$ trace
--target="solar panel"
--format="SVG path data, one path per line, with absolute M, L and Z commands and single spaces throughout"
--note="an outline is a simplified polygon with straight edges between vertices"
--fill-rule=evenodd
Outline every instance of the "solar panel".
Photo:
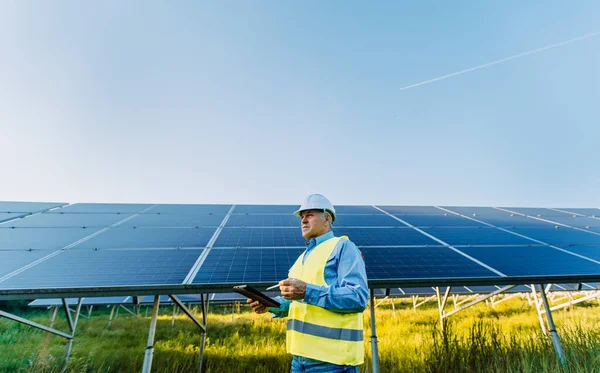
M 300 228 L 231 228 L 225 227 L 221 232 L 213 246 L 216 247 L 304 247 L 306 243 L 305 239 L 302 237 Z
M 64 203 L 48 202 L 18 202 L 0 201 L 0 213 L 32 213 L 53 208 L 58 207 L 64 205 Z
M 29 216 L 3 224 L 4 227 L 36 227 L 40 228 L 65 227 L 79 228 L 86 227 L 106 227 L 126 218 L 132 215 L 127 214 L 84 214 L 80 213 L 76 214 L 70 214 L 64 213 L 60 214 L 56 213 L 43 213 Z
M 0 250 L 7 249 L 29 249 L 54 250 L 62 248 L 94 233 L 101 228 L 0 228 Z
M 578 217 L 568 216 L 566 217 L 547 217 L 546 219 L 550 220 L 554 222 L 580 228 L 595 227 L 600 227 L 600 219 L 595 219 L 586 217 L 576 216 Z
M 362 248 L 367 271 L 367 277 L 372 280 L 381 279 L 437 278 L 486 277 L 499 278 L 499 276 L 480 265 L 445 247 L 421 247 L 417 248 Z
M 446 215 L 398 215 L 399 218 L 414 226 L 421 227 L 427 226 L 438 227 L 475 227 L 482 226 L 482 224 L 475 221 L 451 214 Z
M 535 239 L 543 242 L 547 244 L 558 245 L 600 245 L 600 235 L 580 231 L 570 228 L 561 227 L 562 228 L 514 228 L 509 230 Z
M 264 214 L 260 215 L 240 214 L 231 214 L 225 226 L 230 227 L 300 227 L 300 219 L 297 217 L 290 214 L 282 215 L 268 215 Z
M 489 265 L 503 273 L 509 276 L 539 276 L 562 275 L 589 274 L 595 274 L 600 273 L 600 264 L 595 263 L 560 251 L 547 246 L 533 246 L 529 247 L 467 247 L 459 249 L 463 252 Z
M 6 222 L 10 220 L 15 219 L 22 216 L 25 216 L 29 213 L 0 213 L 0 224 L 4 222 Z
M 575 253 L 600 262 L 600 246 L 558 246 L 560 247 L 571 252 Z
M 4 289 L 25 289 L 64 288 L 98 286 L 115 286 L 138 285 L 167 284 L 181 284 L 198 257 L 202 253 L 202 249 L 170 249 L 138 250 L 131 249 L 127 250 L 67 250 L 35 266 L 33 270 L 23 272 L 1 283 Z M 86 262 L 92 265 L 81 265 Z
M 440 245 L 439 243 L 411 228 L 407 227 L 383 228 L 356 228 L 334 227 L 334 233 L 339 236 L 346 236 L 358 246 L 388 246 L 393 245 L 410 246 L 433 245 Z
M 228 213 L 232 205 L 226 204 L 210 204 L 206 205 L 190 204 L 160 204 L 151 209 L 148 213 L 185 214 L 192 214 L 196 215 L 201 214 L 224 214 Z
M 423 228 L 424 231 L 451 245 L 505 245 L 528 244 L 532 244 L 533 242 L 524 238 L 490 227 L 484 227 L 480 228 Z
M 531 208 L 507 207 L 504 209 L 532 216 L 547 217 L 551 217 L 556 216 L 561 217 L 567 215 L 563 212 L 552 210 L 545 208 Z
M 383 214 L 382 212 L 372 206 L 362 205 L 364 206 L 354 205 L 351 206 L 347 205 L 339 205 L 334 207 L 336 211 L 336 214 Z
M 559 208 L 558 210 L 589 216 L 593 216 L 600 217 L 600 209 L 596 208 Z
M 233 212 L 236 213 L 266 214 L 291 214 L 298 209 L 299 205 L 236 205 L 236 206 Z
M 198 227 L 202 226 L 207 227 L 218 227 L 221 223 L 226 215 L 225 213 L 203 214 L 194 214 L 188 213 L 186 214 L 163 213 L 159 214 L 140 214 L 129 220 L 120 226 L 125 227 Z
M 422 214 L 429 215 L 444 215 L 445 212 L 437 208 L 430 206 L 376 206 L 382 209 L 391 214 L 400 215 L 418 215 Z
M 109 229 L 103 233 L 79 244 L 73 249 L 92 249 L 129 248 L 133 247 L 140 248 L 166 248 L 189 247 L 205 247 L 215 232 L 216 228 L 137 228 L 118 227 Z
M 155 205 L 150 204 L 112 204 L 90 203 L 80 203 L 76 204 L 70 205 L 61 208 L 60 210 L 56 210 L 57 212 L 74 213 L 138 213 L 143 211 Z
M 0 278 L 29 264 L 49 254 L 50 252 L 46 250 L 0 250 Z M 0 288 L 3 287 L 1 284 Z
M 334 228 L 342 226 L 351 227 L 372 227 L 377 226 L 381 227 L 390 226 L 405 226 L 404 224 L 389 216 L 384 214 L 374 215 L 347 215 L 341 214 L 337 216 L 336 220 L 333 225 Z M 297 225 L 300 226 L 300 221 L 297 221 Z
M 299 256 L 304 250 L 303 248 L 277 249 L 258 249 L 238 248 L 236 249 L 212 249 L 209 253 L 193 281 L 194 284 L 227 283 L 237 284 L 261 282 L 271 282 L 275 283 L 288 277 L 289 270 Z
M 82 305 L 114 305 L 132 303 L 132 296 L 114 296 L 112 297 L 87 297 L 82 299 Z M 33 307 L 38 307 L 61 306 L 63 305 L 62 299 L 58 298 L 59 299 L 37 299 L 29 303 L 28 306 Z M 75 306 L 79 302 L 79 298 L 67 298 L 66 300 L 68 305 Z

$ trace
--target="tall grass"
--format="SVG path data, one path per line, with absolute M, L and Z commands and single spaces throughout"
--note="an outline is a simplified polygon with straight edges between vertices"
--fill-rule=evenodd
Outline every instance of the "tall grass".
M 446 325 L 446 333 L 440 333 L 437 306 L 432 303 L 419 308 L 415 314 L 409 302 L 399 300 L 395 301 L 396 313 L 386 304 L 377 308 L 377 330 L 381 372 L 600 372 L 600 307 L 585 303 L 572 310 L 562 310 L 554 314 L 566 357 L 566 365 L 562 366 L 557 359 L 549 338 L 542 334 L 535 310 L 523 300 L 513 299 L 491 309 L 483 304 L 470 308 L 452 317 Z M 241 314 L 230 315 L 231 309 L 211 305 L 203 367 L 205 372 L 288 372 L 292 356 L 285 353 L 285 320 L 272 319 L 267 315 L 254 315 L 246 307 Z M 139 372 L 142 366 L 150 319 L 142 316 L 136 318 L 123 313 L 107 329 L 108 313 L 107 309 L 94 312 L 90 320 L 80 319 L 67 372 Z M 0 372 L 59 372 L 62 367 L 66 343 L 65 339 L 13 322 L 0 319 Z M 159 317 L 155 341 L 154 372 L 193 372 L 197 370 L 200 337 L 198 328 L 183 315 L 177 316 L 175 325 L 171 327 L 171 309 L 165 309 Z M 366 361 L 360 372 L 371 372 L 371 356 L 369 315 L 365 312 Z M 25 316 L 39 323 L 48 324 L 48 313 L 28 311 Z M 68 330 L 63 316 L 54 324 L 57 329 Z

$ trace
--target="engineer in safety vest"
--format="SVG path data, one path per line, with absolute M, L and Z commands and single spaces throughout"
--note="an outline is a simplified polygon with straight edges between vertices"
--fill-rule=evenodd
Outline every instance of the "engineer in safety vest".
M 358 365 L 363 363 L 364 353 L 363 311 L 366 307 L 369 295 L 364 261 L 358 248 L 346 237 L 335 237 L 332 231 L 332 224 L 336 219 L 335 209 L 327 198 L 319 194 L 313 194 L 308 196 L 294 215 L 301 217 L 301 228 L 303 237 L 308 240 L 307 247 L 289 271 L 288 278 L 279 283 L 282 296 L 277 299 L 282 305 L 278 308 L 269 308 L 259 303 L 248 300 L 256 313 L 263 313 L 269 311 L 276 317 L 288 317 L 287 324 L 286 343 L 287 351 L 293 355 L 291 373 L 304 372 L 358 372 Z

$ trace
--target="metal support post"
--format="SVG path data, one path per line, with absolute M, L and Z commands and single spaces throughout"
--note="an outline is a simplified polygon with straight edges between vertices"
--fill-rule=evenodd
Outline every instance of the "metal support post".
M 50 328 L 52 328 L 57 316 L 59 306 L 54 306 L 53 309 L 52 316 L 49 325 Z
M 378 342 L 376 332 L 375 309 L 374 304 L 375 298 L 373 289 L 370 289 L 370 311 L 371 333 L 371 340 L 372 362 L 372 373 L 380 373 L 379 367 L 378 348 Z
M 74 336 L 77 324 L 79 318 L 82 305 L 83 298 L 79 298 L 76 308 L 75 313 L 75 318 L 73 321 L 71 318 L 70 311 L 68 307 L 65 308 L 65 312 L 66 312 L 70 330 L 71 330 L 71 335 L 68 339 L 67 347 L 66 349 L 64 366 L 62 372 L 65 372 L 69 361 L 73 343 L 74 339 Z M 67 305 L 66 304 L 66 299 L 63 298 L 63 304 Z
M 537 294 L 535 289 L 535 285 L 531 284 L 532 291 L 533 303 L 534 303 L 536 307 L 536 311 L 538 315 L 538 318 L 543 335 L 547 335 L 547 333 L 546 329 L 541 310 L 541 306 L 540 303 L 541 303 L 538 299 Z
M 396 317 L 396 315 L 395 302 L 393 298 L 390 298 L 390 302 L 393 310 L 393 315 L 395 319 Z
M 113 316 L 115 311 L 116 305 L 114 305 L 111 307 L 111 311 L 109 316 L 107 328 L 110 328 L 112 320 L 113 320 Z
M 439 312 L 440 322 L 440 328 L 443 333 L 444 331 L 444 317 L 445 319 L 444 309 L 450 292 L 451 288 L 452 287 L 448 286 L 442 298 L 439 287 L 436 287 L 436 293 L 438 301 Z
M 171 326 L 174 327 L 175 318 L 176 312 L 176 305 L 175 303 L 173 304 L 172 317 L 171 322 Z
M 142 373 L 151 373 L 151 368 L 154 349 L 154 340 L 157 322 L 158 314 L 158 309 L 160 300 L 160 296 L 156 295 L 154 300 L 152 316 L 149 331 L 147 346 L 145 352 L 144 362 L 143 364 Z
M 199 345 L 199 356 L 198 369 L 198 373 L 202 372 L 203 359 L 206 337 L 206 328 L 202 334 L 201 332 L 201 337 Z M 206 301 L 204 294 L 200 294 L 201 298 L 201 302 L 202 318 L 203 322 L 201 323 L 206 327 L 207 323 L 208 301 L 208 294 L 206 294 Z
M 561 364 L 564 365 L 565 363 L 565 359 L 564 354 L 560 340 L 556 330 L 552 315 L 548 301 L 542 284 L 540 284 L 540 291 L 544 307 L 546 311 L 546 317 L 548 324 L 550 334 L 554 347 L 559 359 Z

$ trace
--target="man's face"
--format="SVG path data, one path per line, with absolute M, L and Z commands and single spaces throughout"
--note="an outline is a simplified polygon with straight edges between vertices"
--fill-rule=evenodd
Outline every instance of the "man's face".
M 303 237 L 308 240 L 312 238 L 317 237 L 329 231 L 330 224 L 329 220 L 331 219 L 328 214 L 324 214 L 322 210 L 308 210 L 300 212 L 301 222 L 301 228 Z

